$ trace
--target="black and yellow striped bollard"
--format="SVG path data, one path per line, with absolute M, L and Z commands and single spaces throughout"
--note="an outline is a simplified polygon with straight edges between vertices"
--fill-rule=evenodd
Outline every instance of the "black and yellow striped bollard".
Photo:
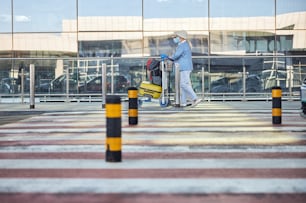
M 121 127 L 122 129 L 121 122 L 121 100 L 119 96 L 111 95 L 106 97 L 106 106 L 105 104 L 106 112 L 106 157 L 105 155 L 106 162 L 121 162 L 122 158 L 122 154 L 121 150 L 122 148 L 121 133 L 122 132 Z
M 132 87 L 128 88 L 128 90 L 129 106 L 128 113 L 129 121 L 129 125 L 137 125 L 138 123 L 138 89 L 135 87 Z
M 282 92 L 281 87 L 273 87 L 272 90 L 272 123 L 275 124 L 281 124 L 282 122 L 282 104 L 281 106 Z

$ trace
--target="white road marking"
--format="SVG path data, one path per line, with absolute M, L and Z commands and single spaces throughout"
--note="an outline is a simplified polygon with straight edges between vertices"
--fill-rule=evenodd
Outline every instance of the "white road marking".
M 286 153 L 295 152 L 306 153 L 306 146 L 295 145 L 283 146 L 251 146 L 253 145 L 245 146 L 151 146 L 127 145 L 123 145 L 122 148 L 123 153 L 126 152 L 136 152 L 143 153 L 150 152 L 173 153 L 181 152 L 190 153 L 196 152 L 209 153 L 230 153 L 234 152 L 245 153 Z M 31 152 L 35 153 L 44 152 L 59 152 L 57 153 L 66 152 L 100 152 L 104 153 L 105 149 L 104 145 L 41 145 L 35 146 L 14 146 L 0 147 L 0 153 L 27 153 Z
M 24 168 L 29 169 L 54 169 L 58 168 L 67 169 L 138 169 L 207 169 L 211 168 L 228 169 L 262 169 L 266 168 L 275 169 L 286 168 L 290 169 L 297 168 L 306 168 L 306 159 L 136 159 L 138 160 L 132 159 L 124 160 L 120 163 L 112 163 L 99 159 L 34 159 L 29 160 L 25 159 L 3 159 L 0 163 L 0 168 L 5 169 L 20 169 Z
M 21 178 L 15 179 L 11 178 L 7 179 L 5 178 L 0 180 L 0 192 L 5 193 L 86 193 L 126 193 L 133 194 L 138 193 L 161 194 L 177 193 L 200 194 L 222 193 L 237 194 L 254 194 L 259 193 L 268 194 L 275 193 L 279 194 L 284 193 L 306 193 L 306 179 L 234 179 L 215 178 L 207 179 L 181 179 L 177 178 L 173 179 L 94 179 L 43 179 L 45 178 L 33 179 Z

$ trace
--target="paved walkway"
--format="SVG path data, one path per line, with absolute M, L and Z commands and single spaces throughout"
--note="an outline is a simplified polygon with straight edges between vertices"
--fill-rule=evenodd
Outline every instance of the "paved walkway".
M 29 112 L 42 111 L 46 112 L 63 111 L 98 111 L 103 110 L 101 102 L 35 102 L 35 109 L 30 109 L 30 105 L 27 103 L 0 103 L 0 111 L 5 112 L 12 111 Z M 214 109 L 219 110 L 216 108 L 228 108 L 256 110 L 271 110 L 272 106 L 271 101 L 248 101 L 244 102 L 238 101 L 229 101 L 223 102 L 219 101 L 209 102 L 206 101 L 201 103 L 203 108 L 208 107 L 207 109 Z M 153 100 L 152 102 L 148 102 L 144 101 L 142 106 L 138 109 L 143 110 L 157 110 L 155 111 L 164 110 L 184 110 L 184 108 L 163 108 L 159 106 L 158 100 Z M 282 109 L 285 110 L 289 109 L 294 110 L 299 110 L 301 106 L 300 101 L 282 101 Z M 123 100 L 122 105 L 122 106 L 125 111 L 128 107 L 128 102 Z M 192 109 L 188 108 L 188 110 L 197 110 L 197 108 Z
M 193 108 L 160 108 L 158 103 L 143 103 L 139 111 L 139 124 L 135 126 L 128 125 L 127 103 L 123 103 L 122 124 L 122 163 L 105 162 L 105 137 L 106 131 L 104 111 L 99 103 L 38 103 L 35 109 L 29 110 L 25 104 L 0 105 L 3 114 L 33 112 L 27 118 L 0 125 L 0 202 L 93 202 L 140 202 L 144 203 L 163 202 L 231 202 L 267 202 L 271 203 L 294 202 L 306 202 L 306 120 L 300 116 L 300 102 L 283 102 L 282 125 L 273 125 L 271 115 L 271 102 L 204 102 Z

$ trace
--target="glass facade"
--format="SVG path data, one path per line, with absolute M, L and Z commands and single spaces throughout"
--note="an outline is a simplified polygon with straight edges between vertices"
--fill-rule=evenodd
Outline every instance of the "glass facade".
M 206 98 L 214 98 L 233 95 L 242 98 L 268 94 L 273 86 L 278 85 L 282 87 L 284 92 L 291 96 L 297 94 L 302 81 L 306 76 L 306 0 L 142 0 L 132 0 L 127 3 L 125 0 L 62 0 L 0 0 L 0 98 L 28 93 L 29 65 L 35 63 L 36 71 L 35 83 L 37 95 L 58 95 L 62 94 L 79 95 L 101 95 L 101 63 L 107 63 L 108 93 L 125 94 L 128 86 L 139 86 L 140 82 L 147 79 L 146 68 L 147 59 L 161 55 L 174 53 L 175 46 L 171 38 L 173 31 L 186 30 L 192 48 L 194 69 L 192 76 L 193 85 L 197 93 Z

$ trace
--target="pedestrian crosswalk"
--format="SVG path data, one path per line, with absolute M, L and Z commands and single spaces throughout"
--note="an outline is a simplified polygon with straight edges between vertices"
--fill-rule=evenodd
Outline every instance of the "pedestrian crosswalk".
M 306 202 L 306 129 L 305 120 L 298 115 L 296 111 L 285 111 L 282 125 L 272 125 L 270 110 L 262 111 L 232 108 L 224 103 L 201 103 L 196 108 L 183 110 L 178 108 L 156 109 L 144 106 L 139 111 L 139 124 L 135 126 L 128 125 L 127 111 L 122 111 L 122 163 L 105 162 L 105 138 L 106 131 L 104 111 L 52 112 L 34 116 L 21 121 L 0 126 L 0 202 L 7 202 L 147 202 L 275 202 Z

